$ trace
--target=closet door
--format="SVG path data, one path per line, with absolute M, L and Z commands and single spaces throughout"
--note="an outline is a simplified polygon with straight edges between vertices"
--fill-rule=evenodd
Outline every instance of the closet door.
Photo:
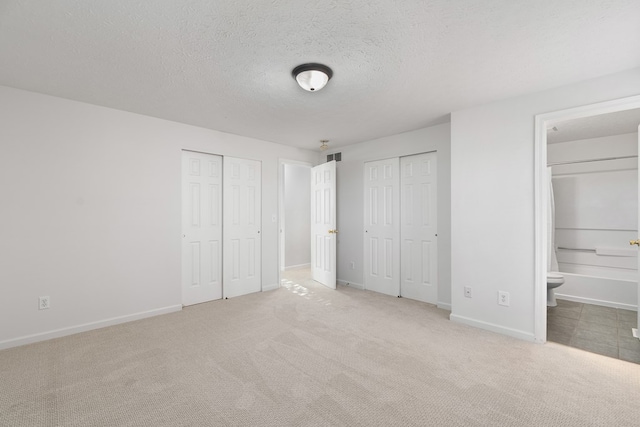
M 221 272 L 222 254 L 222 160 L 220 156 L 187 151 L 182 151 L 182 303 L 186 306 L 222 298 L 222 276 Z
M 365 208 L 364 217 L 364 285 L 365 289 L 395 296 L 400 296 L 400 273 L 399 196 L 399 158 L 364 163 L 364 202 Z
M 261 163 L 257 161 L 224 156 L 224 163 L 224 265 L 223 296 L 228 298 L 261 291 Z
M 401 296 L 430 303 L 437 304 L 437 289 L 438 285 L 437 258 L 438 251 L 437 244 L 437 152 L 428 153 L 404 157 L 400 158 L 401 178 L 401 242 Z

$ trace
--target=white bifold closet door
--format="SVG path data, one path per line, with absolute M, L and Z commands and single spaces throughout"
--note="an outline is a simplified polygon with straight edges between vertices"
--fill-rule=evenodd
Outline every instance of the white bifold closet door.
M 395 296 L 400 296 L 400 272 L 399 199 L 399 158 L 379 160 L 365 163 L 364 180 L 364 203 L 365 207 L 364 230 L 364 244 L 365 248 L 364 265 L 364 285 L 365 289 Z
M 187 151 L 182 151 L 182 301 L 185 306 L 222 298 L 222 157 L 214 155 Z
M 437 152 L 428 153 L 364 163 L 364 285 L 365 289 L 395 296 L 399 296 L 437 304 Z
M 228 298 L 261 291 L 261 163 L 257 161 L 224 156 L 224 201 L 223 205 L 224 219 L 224 243 L 223 296 Z
M 430 303 L 437 304 L 437 256 L 438 252 L 437 243 L 437 153 L 433 152 L 400 158 L 401 178 L 401 272 L 401 296 Z

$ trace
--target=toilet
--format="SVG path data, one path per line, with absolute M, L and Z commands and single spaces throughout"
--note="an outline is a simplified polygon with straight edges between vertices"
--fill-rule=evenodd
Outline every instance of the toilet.
M 564 276 L 557 272 L 547 272 L 547 307 L 556 307 L 557 305 L 555 296 L 554 289 L 560 286 L 564 283 Z

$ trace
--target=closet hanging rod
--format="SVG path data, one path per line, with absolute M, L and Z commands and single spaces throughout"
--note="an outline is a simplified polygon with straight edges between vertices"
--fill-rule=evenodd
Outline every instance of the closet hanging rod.
M 617 160 L 625 159 L 638 158 L 638 155 L 628 155 L 630 156 L 608 157 L 609 158 L 592 159 L 576 161 L 572 161 L 556 162 L 548 163 L 547 166 L 552 166 L 572 164 L 576 164 L 594 162 L 604 161 Z

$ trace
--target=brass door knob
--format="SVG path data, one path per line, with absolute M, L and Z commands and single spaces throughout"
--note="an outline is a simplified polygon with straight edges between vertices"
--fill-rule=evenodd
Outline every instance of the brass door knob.
M 640 246 L 640 240 L 632 240 L 628 243 L 631 245 L 635 245 Z
M 337 234 L 338 232 L 338 230 L 336 229 L 334 230 L 328 230 L 328 233 L 331 234 Z

